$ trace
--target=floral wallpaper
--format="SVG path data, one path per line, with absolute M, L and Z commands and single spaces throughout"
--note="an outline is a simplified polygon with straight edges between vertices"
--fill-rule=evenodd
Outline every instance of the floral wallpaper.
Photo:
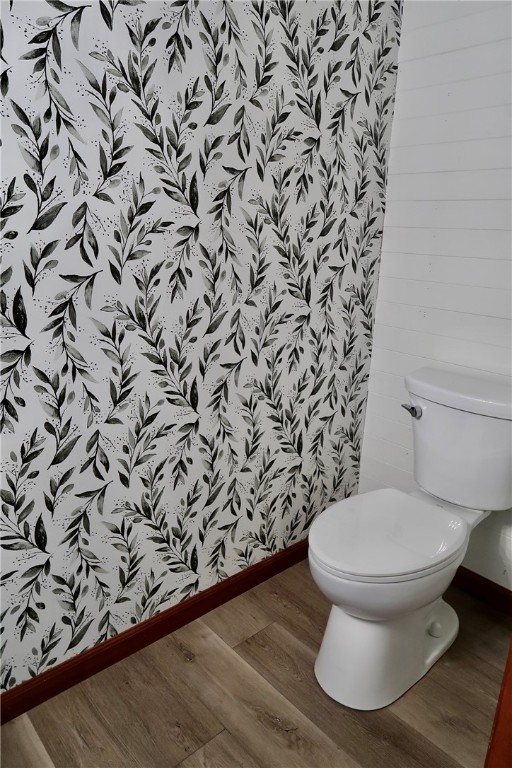
M 327 504 L 356 490 L 373 322 L 401 10 L 400 2 L 258 0 L 235 2 L 108 0 L 7 0 L 2 3 L 1 91 L 3 95 L 1 320 L 3 329 L 0 411 L 2 434 L 3 688 L 11 687 L 305 537 L 313 519 Z

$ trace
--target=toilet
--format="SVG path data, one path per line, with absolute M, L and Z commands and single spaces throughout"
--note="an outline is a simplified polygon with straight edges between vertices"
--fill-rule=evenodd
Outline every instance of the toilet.
M 315 665 L 316 678 L 325 692 L 336 701 L 354 709 L 371 710 L 389 705 L 425 675 L 456 638 L 459 624 L 455 610 L 442 599 L 465 555 L 471 530 L 493 511 L 512 508 L 512 401 L 510 380 L 503 377 L 478 376 L 426 367 L 405 377 L 410 402 L 404 405 L 412 417 L 416 490 L 409 494 L 390 488 L 365 493 L 334 503 L 316 518 L 309 532 L 309 563 L 314 582 L 333 605 Z

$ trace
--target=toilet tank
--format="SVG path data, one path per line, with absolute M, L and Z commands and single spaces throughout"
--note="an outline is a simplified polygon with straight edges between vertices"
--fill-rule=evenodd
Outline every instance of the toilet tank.
M 506 377 L 481 376 L 425 367 L 406 376 L 405 380 L 411 405 L 421 408 L 420 416 L 412 418 L 414 449 L 414 469 L 416 482 L 427 492 L 452 503 L 480 510 L 498 510 L 512 508 L 512 381 Z

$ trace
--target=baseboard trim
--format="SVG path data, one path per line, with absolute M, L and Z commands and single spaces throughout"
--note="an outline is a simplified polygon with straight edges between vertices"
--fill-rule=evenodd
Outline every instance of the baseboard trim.
M 307 556 L 308 543 L 306 539 L 230 577 L 223 581 L 102 643 L 1 694 L 0 699 L 1 716 L 0 720 L 2 724 L 18 716 L 147 646 L 297 563 Z M 461 566 L 452 584 L 503 612 L 512 614 L 512 593 L 503 587 Z
M 452 583 L 456 587 L 470 594 L 490 606 L 508 615 L 512 615 L 512 592 L 504 587 L 484 577 L 479 574 L 464 567 L 460 566 Z
M 136 652 L 248 590 L 304 559 L 307 555 L 307 538 L 228 578 L 223 581 L 127 630 L 119 635 L 81 653 L 0 695 L 1 723 L 5 723 Z
M 496 712 L 492 731 L 485 762 L 485 768 L 502 768 L 512 765 L 512 730 L 510 726 L 512 719 L 512 644 L 511 642 Z

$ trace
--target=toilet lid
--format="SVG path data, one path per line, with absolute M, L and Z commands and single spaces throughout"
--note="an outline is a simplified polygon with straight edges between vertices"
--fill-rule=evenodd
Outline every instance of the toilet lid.
M 393 489 L 383 489 L 352 497 L 336 503 L 329 507 L 314 521 L 309 534 L 309 546 L 316 558 L 331 569 L 354 577 L 387 578 L 428 570 L 454 558 L 465 545 L 467 537 L 467 526 L 462 519 L 442 508 Z

